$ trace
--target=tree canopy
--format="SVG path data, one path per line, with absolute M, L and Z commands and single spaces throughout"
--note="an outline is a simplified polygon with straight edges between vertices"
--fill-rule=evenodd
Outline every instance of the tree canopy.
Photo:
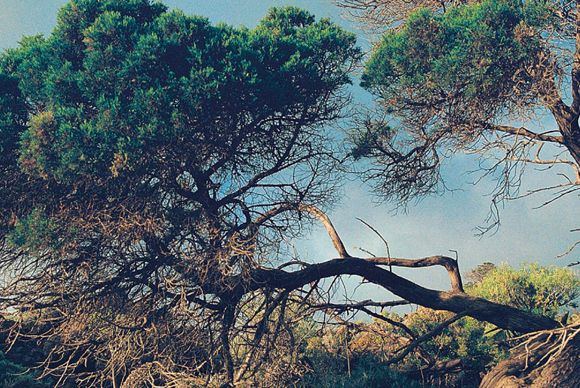
M 267 385 L 270 378 L 280 387 L 292 383 L 292 368 L 301 368 L 294 334 L 298 320 L 314 311 L 348 311 L 413 303 L 455 313 L 447 325 L 466 315 L 509 330 L 527 332 L 560 326 L 554 319 L 465 294 L 456 259 L 440 255 L 414 260 L 389 256 L 364 258 L 351 255 L 324 211 L 334 203 L 339 166 L 346 156 L 335 150 L 336 136 L 330 125 L 346 114 L 351 73 L 363 57 L 352 33 L 296 7 L 272 8 L 255 29 L 210 24 L 205 18 L 183 14 L 147 0 L 73 0 L 60 10 L 56 27 L 49 36 L 24 37 L 19 47 L 0 55 L 0 224 L 2 281 L 0 306 L 13 341 L 20 336 L 51 344 L 44 371 L 85 386 L 138 387 L 145 385 L 234 387 Z M 501 75 L 512 92 L 522 83 L 533 86 L 535 78 L 513 69 L 532 63 L 544 47 L 536 34 L 553 14 L 539 3 L 533 10 L 495 1 L 435 15 L 425 11 L 410 15 L 426 40 L 414 39 L 405 28 L 387 38 L 381 50 L 409 74 L 383 73 L 385 63 L 373 56 L 364 77 L 365 85 L 378 91 L 391 90 L 376 79 L 396 79 L 408 85 L 407 105 L 415 100 L 413 88 L 423 88 L 425 104 L 439 104 L 463 121 L 471 119 L 464 105 L 445 102 L 451 93 L 477 101 L 481 92 L 482 121 L 503 110 L 514 113 L 516 96 L 499 108 L 504 93 L 492 78 Z M 391 291 L 403 300 L 331 305 L 330 290 L 321 280 L 351 274 Z M 282 244 L 315 220 L 325 225 L 339 258 L 313 263 L 292 256 Z M 398 112 L 409 112 L 409 120 L 436 126 L 423 128 L 437 140 L 407 153 L 385 153 L 421 176 L 426 155 L 436 155 L 437 142 L 463 136 L 402 106 Z M 450 276 L 451 290 L 441 291 L 424 288 L 394 273 L 393 267 L 424 267 L 443 266 Z M 356 157 L 383 153 L 390 127 L 372 124 L 372 132 L 360 134 Z M 461 53 L 476 41 L 463 42 L 458 30 L 477 27 L 486 46 Z M 469 61 L 484 52 L 490 62 L 485 72 Z M 403 60 L 405 52 L 433 55 L 414 61 Z M 276 370 L 266 377 L 261 373 L 265 364 Z M 447 74 L 470 62 L 465 73 Z M 413 83 L 420 66 L 423 81 Z M 426 25 L 442 33 L 427 35 Z M 451 51 L 435 55 L 440 45 Z M 445 101 L 431 100 L 440 91 Z M 491 49 L 506 50 L 499 58 Z
M 153 355 L 168 374 L 176 364 L 196 371 L 206 355 L 196 353 L 217 341 L 223 361 L 205 368 L 225 368 L 233 380 L 228 333 L 249 271 L 274 258 L 279 233 L 298 233 L 295 216 L 272 218 L 302 202 L 323 207 L 332 201 L 334 159 L 325 125 L 339 117 L 348 99 L 344 88 L 350 82 L 348 74 L 360 56 L 354 37 L 326 19 L 318 20 L 298 8 L 274 8 L 255 29 L 212 26 L 204 17 L 188 16 L 147 0 L 118 1 L 74 0 L 60 11 L 57 25 L 49 37 L 36 36 L 23 39 L 19 48 L 7 51 L 1 58 L 1 94 L 2 166 L 1 211 L 5 278 L 3 306 L 39 312 L 39 329 L 63 344 L 54 354 L 105 365 L 103 373 L 127 380 L 129 372 L 146 367 L 132 362 Z M 118 359 L 109 358 L 111 346 L 125 348 L 126 355 Z M 128 344 L 118 336 L 119 331 L 138 333 Z M 52 367 L 66 371 L 69 364 L 55 361 Z
M 380 106 L 379 111 L 365 119 L 353 136 L 356 145 L 353 155 L 358 158 L 369 157 L 373 164 L 366 172 L 366 177 L 375 183 L 379 195 L 397 199 L 404 203 L 418 195 L 428 194 L 446 187 L 440 171 L 450 157 L 459 153 L 479 154 L 481 170 L 498 178 L 494 203 L 517 195 L 525 165 L 538 165 L 544 167 L 565 166 L 557 170 L 565 177 L 559 182 L 541 187 L 534 191 L 553 189 L 557 197 L 577 190 L 579 157 L 578 107 L 580 102 L 578 91 L 578 52 L 573 5 L 553 2 L 485 0 L 473 3 L 409 3 L 411 10 L 400 24 L 384 26 L 385 33 L 365 67 L 362 85 L 376 96 Z M 338 2 L 349 8 L 355 3 L 367 19 L 377 17 L 363 3 L 356 1 Z M 395 12 L 387 2 L 373 1 L 373 5 L 390 15 Z

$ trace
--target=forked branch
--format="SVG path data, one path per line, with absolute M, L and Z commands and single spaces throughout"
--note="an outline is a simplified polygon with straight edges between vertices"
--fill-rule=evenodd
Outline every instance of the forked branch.
M 295 290 L 323 279 L 345 275 L 359 276 L 369 282 L 380 286 L 409 302 L 437 310 L 444 310 L 470 316 L 476 319 L 489 322 L 501 328 L 521 332 L 528 332 L 558 327 L 559 323 L 547 317 L 541 316 L 472 296 L 464 293 L 456 259 L 445 256 L 433 256 L 415 260 L 385 257 L 357 258 L 348 254 L 341 239 L 332 223 L 322 211 L 311 205 L 299 205 L 292 207 L 287 206 L 285 210 L 298 210 L 307 212 L 321 221 L 333 242 L 340 258 L 309 265 L 294 271 L 266 268 L 256 268 L 251 275 L 251 284 L 239 285 L 241 293 L 268 287 L 275 289 Z M 381 267 L 389 264 L 395 266 L 413 268 L 441 265 L 445 267 L 450 275 L 452 284 L 452 291 L 440 291 L 426 288 L 393 273 Z

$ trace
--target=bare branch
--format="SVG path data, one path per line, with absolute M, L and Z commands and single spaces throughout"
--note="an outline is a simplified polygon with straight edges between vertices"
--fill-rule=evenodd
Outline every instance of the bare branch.
M 387 256 L 389 268 L 392 272 L 392 266 L 390 262 L 390 252 L 389 247 L 387 242 L 379 232 L 369 224 L 365 221 L 359 218 L 356 219 L 358 220 L 364 224 L 376 234 L 377 234 L 380 239 L 384 242 L 386 249 Z
M 438 255 L 417 259 L 412 259 L 375 257 L 366 259 L 368 261 L 377 264 L 386 264 L 390 266 L 394 266 L 410 268 L 417 268 L 435 266 L 443 266 L 447 270 L 451 280 L 452 290 L 463 292 L 463 286 L 457 260 L 447 256 Z
M 390 365 L 398 362 L 405 358 L 409 353 L 422 343 L 430 339 L 435 336 L 439 335 L 445 328 L 467 315 L 466 313 L 459 313 L 451 318 L 439 324 L 436 328 L 429 332 L 414 340 L 408 345 L 398 351 L 402 351 L 399 355 L 386 362 Z
M 367 259 L 351 258 L 336 259 L 315 264 L 303 269 L 292 272 L 270 269 L 259 268 L 253 271 L 253 283 L 250 288 L 255 289 L 267 286 L 275 288 L 293 290 L 320 279 L 344 275 L 357 275 L 388 290 L 398 296 L 410 302 L 434 309 L 466 314 L 476 319 L 486 321 L 504 329 L 526 332 L 557 327 L 559 323 L 551 319 L 468 295 L 459 291 L 439 291 L 425 288 L 414 283 L 378 266 Z
M 483 129 L 493 131 L 501 132 L 512 135 L 538 141 L 556 143 L 560 144 L 564 144 L 563 136 L 554 136 L 541 133 L 538 134 L 523 127 L 518 128 L 510 126 L 494 124 L 486 122 L 481 122 L 483 123 L 479 123 Z
M 346 250 L 342 241 L 333 225 L 328 217 L 324 213 L 314 206 L 310 205 L 302 204 L 298 204 L 298 210 L 305 211 L 314 216 L 321 222 L 327 231 L 333 243 L 336 250 L 341 258 L 346 258 L 351 257 L 349 253 Z

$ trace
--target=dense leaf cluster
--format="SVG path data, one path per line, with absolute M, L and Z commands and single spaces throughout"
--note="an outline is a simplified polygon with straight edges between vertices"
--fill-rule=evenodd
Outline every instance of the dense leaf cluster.
M 411 13 L 400 29 L 387 31 L 382 40 L 375 48 L 366 65 L 361 84 L 376 96 L 385 116 L 367 120 L 354 134 L 354 157 L 371 157 L 376 167 L 368 171 L 368 179 L 376 179 L 378 194 L 407 201 L 416 194 L 426 194 L 441 186 L 440 165 L 450 154 L 477 146 L 485 148 L 481 138 L 494 129 L 493 125 L 505 119 L 519 121 L 542 100 L 540 89 L 546 91 L 546 72 L 538 68 L 551 68 L 552 76 L 556 71 L 553 62 L 549 58 L 543 31 L 554 22 L 555 10 L 551 3 L 496 0 L 487 0 L 471 4 L 454 6 L 441 13 L 428 9 L 419 9 Z
M 144 386 L 275 387 L 297 384 L 311 385 L 384 384 L 397 378 L 386 365 L 369 365 L 388 354 L 401 359 L 421 343 L 428 349 L 409 362 L 427 362 L 427 367 L 406 375 L 450 367 L 427 353 L 477 360 L 471 372 L 496 356 L 491 342 L 482 340 L 484 324 L 468 319 L 448 329 L 464 315 L 523 332 L 556 328 L 555 312 L 577 296 L 578 281 L 572 277 L 531 268 L 524 276 L 510 274 L 509 298 L 482 285 L 474 286 L 486 297 L 506 305 L 465 294 L 455 259 L 437 255 L 417 260 L 386 257 L 361 258 L 350 255 L 323 209 L 333 204 L 338 167 L 345 155 L 338 153 L 329 125 L 346 113 L 349 75 L 362 56 L 353 36 L 326 19 L 319 20 L 297 7 L 273 8 L 255 29 L 210 24 L 206 18 L 185 15 L 148 0 L 73 0 L 60 11 L 57 25 L 50 35 L 24 38 L 19 47 L 0 54 L 0 309 L 12 343 L 31 338 L 47 346 L 44 372 L 73 380 L 75 385 L 131 388 Z M 520 162 L 528 150 L 548 142 L 564 146 L 580 163 L 580 61 L 566 62 L 554 57 L 547 34 L 569 37 L 572 30 L 550 26 L 567 18 L 549 3 L 508 0 L 487 0 L 440 9 L 416 10 L 378 45 L 363 74 L 363 85 L 377 96 L 389 120 L 363 119 L 351 156 L 375 158 L 366 178 L 379 178 L 381 194 L 405 199 L 432 191 L 438 184 L 441 159 L 477 144 L 482 155 L 495 147 L 506 147 L 508 161 Z M 325 226 L 340 258 L 312 264 L 281 255 L 281 243 L 303 230 L 302 217 L 315 218 Z M 333 287 L 323 286 L 323 278 L 356 275 L 406 300 L 391 302 L 329 303 Z M 359 365 L 351 365 L 350 328 L 340 314 L 361 310 L 398 328 L 358 339 L 387 345 L 389 351 L 360 351 Z M 333 318 L 342 325 L 327 342 L 346 355 L 326 354 L 310 346 L 326 340 L 312 338 L 305 348 L 298 322 L 315 311 L 338 312 Z M 449 292 L 427 289 L 399 276 L 391 267 L 446 267 L 453 287 Z M 520 119 L 519 112 L 534 110 L 539 103 L 550 110 L 558 124 L 558 136 L 498 124 L 500 119 Z M 380 315 L 375 309 L 413 302 L 448 313 L 421 310 L 408 320 Z M 563 68 L 572 69 L 572 103 L 568 107 L 557 94 Z M 331 360 L 339 376 L 323 377 L 307 357 Z M 349 379 L 339 369 L 346 356 Z M 565 163 L 580 171 L 574 162 L 559 159 L 549 163 Z M 487 144 L 486 135 L 500 135 Z M 552 287 L 565 285 L 553 295 Z M 411 344 L 401 352 L 400 343 Z
M 255 29 L 210 24 L 206 18 L 186 15 L 147 0 L 73 0 L 61 9 L 55 29 L 48 37 L 29 37 L 0 57 L 0 220 L 3 242 L 2 267 L 5 271 L 2 307 L 38 313 L 38 332 L 55 340 L 49 369 L 69 374 L 71 362 L 88 385 L 101 378 L 99 374 L 138 386 L 146 378 L 191 379 L 211 370 L 226 381 L 233 380 L 233 363 L 230 342 L 240 330 L 256 330 L 233 322 L 252 318 L 238 315 L 250 280 L 249 271 L 275 258 L 276 245 L 268 239 L 274 233 L 299 231 L 300 224 L 293 215 L 276 218 L 280 204 L 328 204 L 333 195 L 335 157 L 327 124 L 341 116 L 348 98 L 349 73 L 361 56 L 354 37 L 326 19 L 319 20 L 295 7 L 273 8 Z M 259 346 L 262 333 L 255 335 Z

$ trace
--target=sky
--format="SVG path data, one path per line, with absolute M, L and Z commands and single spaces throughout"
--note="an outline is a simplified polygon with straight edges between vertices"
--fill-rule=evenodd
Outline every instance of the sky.
M 427 198 L 409 206 L 405 212 L 395 212 L 395 204 L 379 203 L 367 187 L 355 179 L 346 183 L 342 191 L 341 200 L 329 215 L 351 254 L 357 254 L 355 247 L 361 247 L 378 255 L 385 255 L 384 243 L 356 218 L 363 218 L 387 239 L 392 257 L 417 258 L 434 255 L 455 255 L 450 250 L 457 251 L 461 270 L 464 274 L 483 262 L 506 263 L 516 266 L 523 261 L 536 261 L 544 265 L 563 266 L 580 260 L 580 248 L 563 258 L 553 258 L 566 251 L 580 236 L 580 232 L 572 233 L 571 229 L 580 228 L 580 209 L 576 195 L 566 197 L 549 206 L 536 209 L 547 197 L 532 197 L 508 202 L 502 212 L 502 225 L 496 233 L 478 237 L 475 228 L 483 223 L 489 210 L 491 192 L 495 184 L 490 178 L 477 185 L 470 184 L 478 177 L 467 173 L 476 166 L 473 158 L 459 157 L 452 160 L 445 173 L 447 180 L 456 191 Z M 212 23 L 224 22 L 236 26 L 254 27 L 272 6 L 296 5 L 309 10 L 318 17 L 329 17 L 344 27 L 356 32 L 354 25 L 341 17 L 341 10 L 324 0 L 164 0 L 165 5 L 183 10 L 187 14 L 196 14 L 208 17 Z M 0 49 L 15 47 L 22 37 L 41 33 L 48 35 L 55 24 L 57 11 L 67 0 L 0 0 Z M 321 261 L 336 257 L 332 244 L 321 227 L 314 227 L 309 236 L 295 242 L 298 251 L 306 260 Z M 445 270 L 440 267 L 417 270 L 395 269 L 396 273 L 402 274 L 427 287 L 439 289 L 449 289 L 449 281 Z M 523 190 L 537 188 L 554 179 L 554 171 L 526 173 L 526 184 Z M 389 298 L 384 291 L 372 287 L 359 290 L 359 297 L 381 299 Z M 354 96 L 364 103 L 369 100 L 369 96 L 355 85 Z M 362 45 L 367 41 L 361 37 Z

